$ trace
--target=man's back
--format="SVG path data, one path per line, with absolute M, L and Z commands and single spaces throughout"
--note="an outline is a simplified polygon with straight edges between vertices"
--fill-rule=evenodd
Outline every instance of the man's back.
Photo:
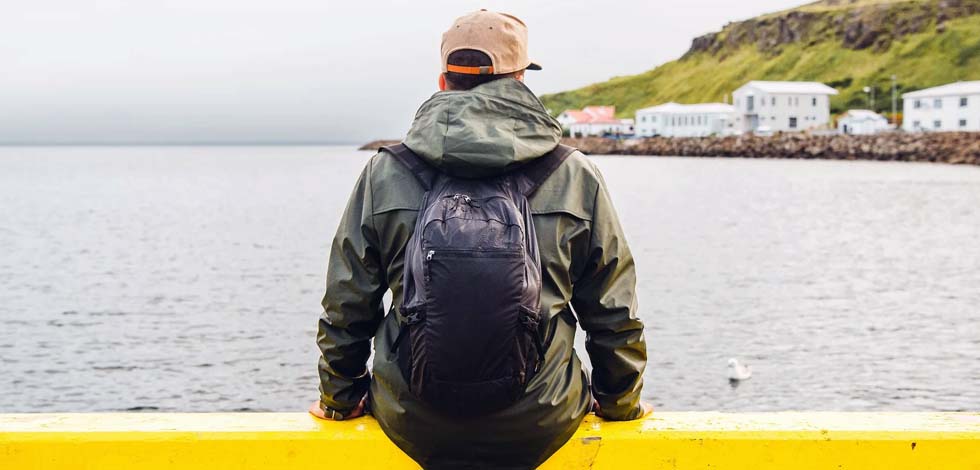
M 318 341 L 324 356 L 320 364 L 322 403 L 333 410 L 353 407 L 370 386 L 371 407 L 376 418 L 392 440 L 426 468 L 496 467 L 503 468 L 531 468 L 543 461 L 570 437 L 592 404 L 588 381 L 573 350 L 576 317 L 588 334 L 587 349 L 594 367 L 592 389 L 607 419 L 633 419 L 642 413 L 639 398 L 646 355 L 642 324 L 636 318 L 634 263 L 600 173 L 590 161 L 575 151 L 529 199 L 541 258 L 542 279 L 540 336 L 547 352 L 539 371 L 529 380 L 524 396 L 504 410 L 473 419 L 459 419 L 438 413 L 411 393 L 391 348 L 399 329 L 397 311 L 385 315 L 381 303 L 386 290 L 391 289 L 394 307 L 401 298 L 405 248 L 414 227 L 424 189 L 408 169 L 385 151 L 371 158 L 357 184 L 334 241 Z M 554 149 L 562 129 L 530 91 L 518 80 L 504 77 L 469 90 L 437 93 L 421 107 L 405 143 L 421 158 L 440 171 L 462 178 L 482 178 L 512 171 Z M 364 367 L 370 353 L 370 337 L 375 337 L 373 380 Z

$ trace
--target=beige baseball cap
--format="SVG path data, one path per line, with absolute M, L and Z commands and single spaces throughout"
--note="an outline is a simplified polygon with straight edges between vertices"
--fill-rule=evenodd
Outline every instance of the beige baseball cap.
M 442 72 L 449 72 L 478 75 L 483 74 L 505 74 L 526 69 L 533 70 L 541 70 L 540 65 L 529 61 L 527 51 L 527 27 L 521 20 L 512 15 L 482 9 L 456 19 L 450 29 L 443 34 L 441 47 L 442 59 Z M 448 64 L 448 58 L 451 53 L 462 49 L 470 49 L 480 51 L 488 55 L 491 60 L 492 66 L 474 67 Z

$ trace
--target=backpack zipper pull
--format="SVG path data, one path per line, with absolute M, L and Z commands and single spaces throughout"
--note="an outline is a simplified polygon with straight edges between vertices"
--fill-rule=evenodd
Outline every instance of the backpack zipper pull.
M 429 250 L 426 256 L 426 260 L 428 261 L 432 260 L 433 256 L 434 256 L 435 252 L 434 250 Z

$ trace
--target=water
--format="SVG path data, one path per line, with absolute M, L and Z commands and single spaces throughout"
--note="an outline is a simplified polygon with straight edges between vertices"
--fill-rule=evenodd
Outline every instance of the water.
M 0 412 L 144 410 L 185 411 L 302 410 L 317 396 L 315 333 L 329 241 L 357 174 L 370 154 L 345 147 L 68 147 L 59 148 L 0 148 Z M 650 358 L 644 396 L 661 410 L 978 410 L 980 402 L 980 168 L 906 163 L 595 157 L 607 179 L 638 262 L 641 317 L 646 321 Z M 753 378 L 733 388 L 725 377 L 727 358 L 736 357 L 753 368 Z

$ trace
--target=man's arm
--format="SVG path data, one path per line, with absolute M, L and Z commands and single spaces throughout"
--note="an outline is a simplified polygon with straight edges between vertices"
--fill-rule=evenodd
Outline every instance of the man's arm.
M 646 364 L 646 346 L 643 334 L 643 323 L 636 317 L 635 267 L 627 242 L 604 182 L 600 176 L 594 204 L 590 246 L 586 263 L 582 274 L 573 287 L 572 305 L 587 336 L 586 348 L 592 363 L 592 390 L 604 418 L 615 420 L 635 419 L 645 414 L 640 402 L 643 372 Z
M 320 381 L 320 406 L 342 411 L 355 409 L 367 392 L 370 382 L 367 364 L 371 349 L 370 342 L 383 318 L 383 295 L 387 288 L 386 277 L 380 258 L 378 237 L 373 222 L 371 176 L 372 159 L 359 177 L 334 237 L 328 264 L 326 290 L 322 303 L 323 309 L 318 328 L 317 343 L 321 353 L 318 366 Z

